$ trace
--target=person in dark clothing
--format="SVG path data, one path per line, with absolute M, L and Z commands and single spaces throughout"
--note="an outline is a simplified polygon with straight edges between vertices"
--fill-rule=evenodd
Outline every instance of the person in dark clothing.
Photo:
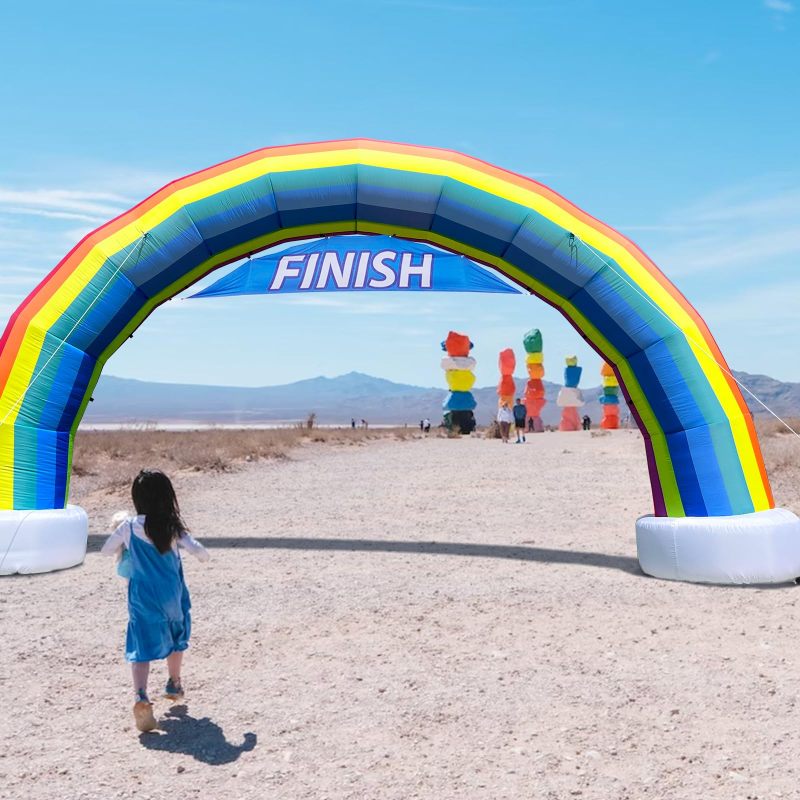
M 588 415 L 584 415 L 582 419 L 582 426 L 584 431 L 587 431 L 591 429 L 591 420 Z
M 515 431 L 517 436 L 516 443 L 524 443 L 526 440 L 525 433 L 525 429 L 527 414 L 527 409 L 522 403 L 520 398 L 516 398 L 516 403 L 513 408 L 514 421 L 515 425 Z
M 535 432 L 534 419 L 531 415 L 528 419 L 528 423 L 527 432 Z

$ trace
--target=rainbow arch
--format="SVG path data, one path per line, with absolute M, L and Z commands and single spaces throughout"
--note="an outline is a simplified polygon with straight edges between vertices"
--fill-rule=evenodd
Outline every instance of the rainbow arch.
M 771 509 L 774 504 L 751 416 L 706 325 L 682 294 L 632 242 L 539 183 L 455 152 L 427 147 L 356 139 L 261 149 L 172 182 L 130 210 L 89 234 L 58 264 L 13 314 L 0 341 L 0 510 L 63 509 L 67 501 L 73 437 L 105 362 L 157 306 L 219 266 L 286 240 L 335 233 L 388 233 L 439 245 L 495 267 L 561 311 L 616 372 L 645 439 L 656 516 L 726 517 Z

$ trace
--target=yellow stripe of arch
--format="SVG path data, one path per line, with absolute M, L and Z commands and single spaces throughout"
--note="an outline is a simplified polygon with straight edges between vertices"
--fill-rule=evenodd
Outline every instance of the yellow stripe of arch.
M 748 428 L 741 414 L 739 404 L 721 368 L 710 355 L 703 334 L 685 309 L 627 249 L 543 196 L 473 168 L 447 161 L 440 161 L 418 156 L 409 157 L 403 154 L 389 154 L 390 158 L 381 164 L 374 161 L 373 166 L 388 166 L 395 160 L 399 170 L 404 159 L 411 158 L 412 163 L 426 163 L 423 172 L 445 175 L 495 195 L 531 208 L 556 224 L 570 231 L 610 260 L 614 260 L 631 280 L 676 326 L 684 335 L 701 369 L 709 381 L 728 419 L 747 485 L 756 510 L 768 509 L 770 505 Z M 366 158 L 361 163 L 371 163 Z M 444 169 L 436 168 L 440 165 L 445 165 Z
M 362 146 L 351 149 L 282 155 L 272 155 L 173 192 L 140 217 L 97 244 L 34 319 L 36 326 L 49 329 L 86 286 L 88 272 L 96 271 L 106 259 L 105 253 L 121 251 L 184 206 L 268 173 L 358 164 L 438 175 L 451 178 L 510 201 L 522 204 L 575 234 L 592 247 L 618 263 L 620 267 L 689 338 L 689 343 L 731 423 L 734 439 L 751 495 L 757 506 L 768 508 L 768 500 L 746 424 L 741 418 L 738 403 L 718 365 L 690 340 L 705 341 L 700 331 L 686 311 L 625 248 L 530 188 L 523 188 L 477 169 L 446 159 L 369 149 Z M 38 358 L 37 348 L 29 343 L 14 365 L 14 382 L 29 383 Z M 4 416 L 13 401 L 7 390 L 4 395 L 6 411 L 0 399 L 0 411 Z M 17 418 L 15 410 L 7 421 L 12 422 Z

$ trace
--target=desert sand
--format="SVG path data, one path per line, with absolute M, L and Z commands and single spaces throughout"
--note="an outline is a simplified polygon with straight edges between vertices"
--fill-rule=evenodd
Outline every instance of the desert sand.
M 642 441 L 634 430 L 605 435 L 546 433 L 518 446 L 482 439 L 379 441 L 353 446 L 310 444 L 293 450 L 288 459 L 253 463 L 227 474 L 179 473 L 175 480 L 187 522 L 212 553 L 211 562 L 184 561 L 194 604 L 192 644 L 185 662 L 186 705 L 171 710 L 166 700 L 155 701 L 162 732 L 139 735 L 132 726 L 130 676 L 122 654 L 126 620 L 125 583 L 98 552 L 110 514 L 128 505 L 124 491 L 89 490 L 77 477 L 72 498 L 88 509 L 93 528 L 84 566 L 48 575 L 6 578 L 0 582 L 0 697 L 0 797 L 32 800 L 86 798 L 373 798 L 377 799 L 624 798 L 792 798 L 800 796 L 798 588 L 702 586 L 661 581 L 642 576 L 635 557 L 634 520 L 651 509 Z M 797 482 L 784 479 L 775 482 L 777 502 L 800 512 Z M 163 688 L 165 665 L 158 664 L 151 678 L 151 695 Z

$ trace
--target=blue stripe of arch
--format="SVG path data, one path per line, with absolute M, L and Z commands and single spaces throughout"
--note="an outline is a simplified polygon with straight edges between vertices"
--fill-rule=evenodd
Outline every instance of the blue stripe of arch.
M 409 195 L 401 190 L 396 191 L 398 209 L 357 202 L 345 191 L 340 192 L 342 201 L 329 205 L 312 202 L 313 193 L 330 191 L 326 185 L 294 190 L 287 183 L 274 190 L 274 203 L 265 202 L 265 217 L 225 230 L 226 223 L 235 224 L 245 203 L 209 215 L 201 213 L 201 204 L 207 209 L 219 205 L 226 194 L 186 207 L 200 230 L 207 226 L 219 232 L 181 257 L 147 283 L 106 321 L 89 350 L 94 357 L 102 353 L 146 301 L 144 297 L 157 294 L 207 259 L 209 252 L 221 252 L 241 242 L 278 231 L 279 222 L 284 227 L 354 220 L 357 214 L 361 221 L 414 228 L 427 221 L 421 233 L 428 229 L 473 248 L 502 255 L 508 262 L 539 280 L 561 296 L 570 297 L 578 309 L 597 326 L 620 352 L 633 353 L 638 348 L 609 313 L 578 285 L 563 276 L 575 264 L 564 263 L 564 254 L 551 252 L 552 264 L 560 264 L 558 271 L 512 244 L 515 226 L 497 215 L 485 214 L 481 225 L 481 210 L 466 204 L 461 209 L 457 200 L 449 200 L 446 206 L 449 217 L 407 209 Z M 707 508 L 699 484 L 688 436 L 670 436 L 669 443 L 673 463 L 680 466 L 676 473 L 687 513 L 729 513 Z M 664 430 L 679 430 L 680 423 L 673 409 L 674 398 L 667 398 L 648 358 L 637 361 L 635 373 Z M 169 219 L 157 228 L 158 236 L 166 241 L 181 235 L 181 230 Z M 81 403 L 71 396 L 61 417 L 65 425 Z M 360 185 L 368 171 L 359 166 L 358 196 L 369 196 L 371 187 Z M 374 188 L 373 195 L 391 203 L 392 191 L 384 185 Z M 80 393 L 79 387 L 87 385 L 92 371 L 87 364 L 87 370 L 75 384 L 75 395 Z M 436 201 L 432 194 L 420 193 L 412 202 L 424 205 Z M 453 218 L 459 212 L 468 215 L 471 223 L 466 225 Z M 168 246 L 159 251 L 157 258 L 168 258 Z M 704 452 L 711 446 L 697 441 L 693 444 Z M 715 480 L 710 488 L 718 498 Z M 713 503 L 714 509 L 722 507 L 718 501 Z M 102 322 L 92 317 L 87 323 Z

